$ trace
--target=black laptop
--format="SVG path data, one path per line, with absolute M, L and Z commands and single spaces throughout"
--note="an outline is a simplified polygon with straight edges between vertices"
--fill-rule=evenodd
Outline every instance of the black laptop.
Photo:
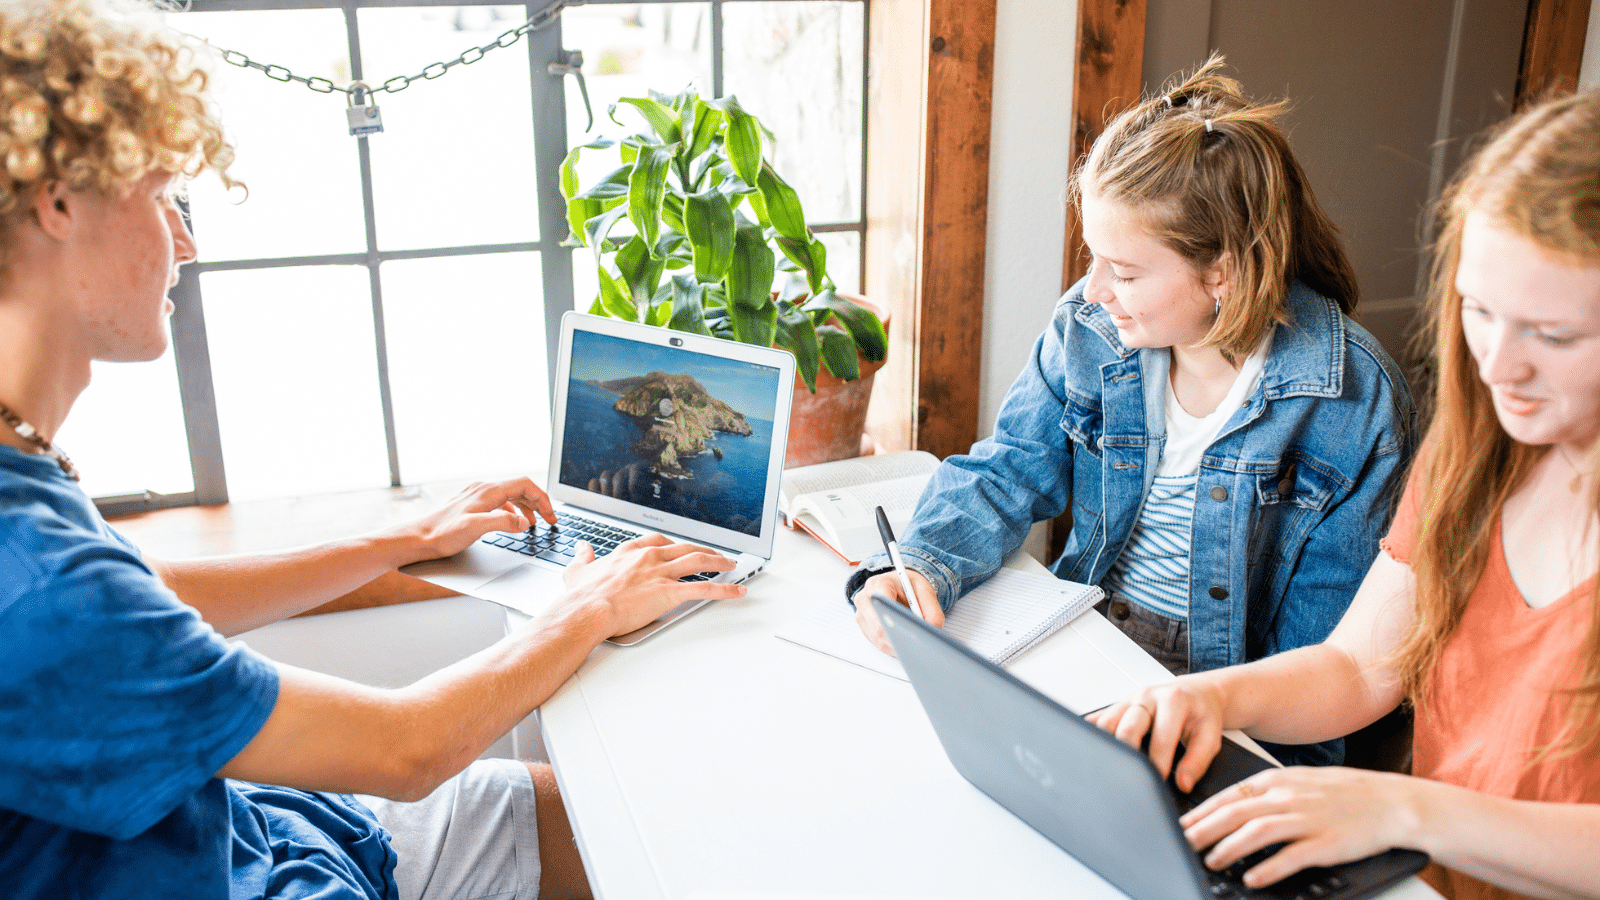
M 964 777 L 990 797 L 1134 900 L 1215 900 L 1239 897 L 1269 897 L 1278 900 L 1351 900 L 1369 896 L 1421 870 L 1429 861 L 1425 853 L 1396 849 L 1337 867 L 1308 869 L 1264 889 L 1250 890 L 1240 880 L 1244 871 L 1277 848 L 1271 847 L 1223 872 L 1210 872 L 1187 842 L 1177 821 L 1182 813 L 1223 788 L 1272 765 L 1227 738 L 1210 768 L 1187 796 L 1159 774 L 1146 755 L 1126 745 L 916 617 L 907 608 L 874 595 L 873 601 L 897 654 L 952 764 Z

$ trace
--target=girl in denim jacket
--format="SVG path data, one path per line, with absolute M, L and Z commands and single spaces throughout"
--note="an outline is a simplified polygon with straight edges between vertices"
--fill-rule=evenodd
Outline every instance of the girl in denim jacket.
M 1054 574 L 1105 588 L 1107 617 L 1175 674 L 1230 666 L 1323 640 L 1340 619 L 1375 554 L 1416 441 L 1414 407 L 1404 378 L 1374 338 L 1349 318 L 1359 296 L 1355 277 L 1332 222 L 1323 213 L 1277 122 L 1286 104 L 1252 104 L 1214 56 L 1193 75 L 1118 116 L 1094 145 L 1070 186 L 1093 262 L 1090 274 L 1067 292 L 1001 407 L 994 435 L 940 465 L 900 544 L 922 607 L 936 625 L 962 594 L 991 575 L 1037 523 L 1071 510 L 1072 528 Z M 876 592 L 906 602 L 885 558 L 875 556 L 853 573 L 845 593 Z M 1343 749 L 1337 744 L 1275 751 L 1298 762 L 1337 762 Z M 881 648 L 890 649 L 867 605 L 856 603 L 858 624 Z

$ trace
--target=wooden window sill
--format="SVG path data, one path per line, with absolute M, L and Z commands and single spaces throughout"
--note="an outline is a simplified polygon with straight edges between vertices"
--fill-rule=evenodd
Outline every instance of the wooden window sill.
M 162 510 L 111 519 L 111 524 L 154 558 L 175 559 L 275 551 L 341 539 L 382 529 L 430 512 L 455 495 L 465 482 L 450 482 L 413 487 L 389 488 L 325 495 L 242 502 Z M 301 615 L 308 615 L 385 606 L 455 595 L 453 593 L 395 570 L 354 591 Z

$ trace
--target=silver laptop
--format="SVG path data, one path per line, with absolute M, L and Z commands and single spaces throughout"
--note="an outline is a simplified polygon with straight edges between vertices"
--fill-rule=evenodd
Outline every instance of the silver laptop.
M 560 519 L 553 528 L 538 520 L 528 533 L 492 533 L 459 555 L 405 566 L 402 571 L 449 589 L 538 615 L 563 591 L 562 575 L 578 540 L 587 540 L 600 556 L 638 534 L 658 532 L 672 539 L 710 547 L 736 559 L 735 570 L 692 577 L 719 582 L 743 582 L 764 567 L 771 555 L 794 381 L 794 358 L 788 352 L 569 311 L 562 320 L 553 404 L 552 449 L 545 487 Z M 646 627 L 612 639 L 613 643 L 634 644 L 709 602 L 697 599 L 680 605 Z
M 1181 813 L 1228 786 L 1272 765 L 1226 737 L 1217 756 L 1189 794 L 1179 792 L 1171 779 L 1163 779 L 1145 754 L 1128 746 L 919 619 L 905 607 L 874 594 L 872 602 L 949 759 L 960 774 L 995 801 L 1134 900 L 1228 900 L 1250 896 L 1283 900 L 1352 900 L 1370 896 L 1424 868 L 1430 857 L 1417 851 L 1396 849 L 1333 867 L 1308 869 L 1265 888 L 1250 890 L 1240 880 L 1244 871 L 1279 848 L 1271 846 L 1218 873 L 1203 866 L 1177 823 Z

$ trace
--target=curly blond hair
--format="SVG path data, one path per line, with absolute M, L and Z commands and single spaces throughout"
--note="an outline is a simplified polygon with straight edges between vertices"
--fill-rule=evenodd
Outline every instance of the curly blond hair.
M 205 97 L 208 76 L 179 34 L 161 23 L 157 6 L 148 0 L 5 0 L 0 5 L 0 221 L 8 229 L 31 209 L 29 198 L 40 185 L 56 182 L 107 196 L 123 195 L 148 174 L 159 170 L 189 178 L 211 168 L 231 187 L 227 172 L 234 153 Z M 7 241 L 0 235 L 0 275 L 5 272 Z

